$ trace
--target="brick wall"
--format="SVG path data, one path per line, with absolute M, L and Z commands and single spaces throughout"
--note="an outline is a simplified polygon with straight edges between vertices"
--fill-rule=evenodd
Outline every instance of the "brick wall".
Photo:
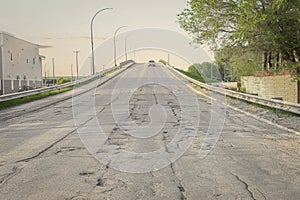
M 289 75 L 282 75 L 278 76 L 268 76 L 262 77 L 246 76 L 241 78 L 241 83 L 243 88 L 245 88 L 247 93 L 253 94 L 257 94 L 258 96 L 266 98 L 281 99 L 285 101 L 296 103 L 298 103 L 298 85 L 296 81 L 293 81 L 293 78 Z

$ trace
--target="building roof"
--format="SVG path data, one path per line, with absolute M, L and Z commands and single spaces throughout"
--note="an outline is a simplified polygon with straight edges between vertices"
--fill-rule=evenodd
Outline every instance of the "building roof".
M 8 35 L 14 37 L 16 37 L 12 34 L 4 31 L 0 31 L 0 34 L 3 34 Z
M 25 40 L 17 37 L 14 35 L 10 33 L 4 31 L 0 31 L 0 34 L 6 35 L 12 37 L 13 37 L 19 40 L 23 41 L 27 43 L 29 43 L 38 47 L 39 48 L 45 48 L 45 46 L 36 44 Z

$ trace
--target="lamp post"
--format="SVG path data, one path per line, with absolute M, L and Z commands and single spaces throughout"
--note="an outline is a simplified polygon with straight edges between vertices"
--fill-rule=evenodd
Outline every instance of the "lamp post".
M 115 66 L 117 66 L 116 57 L 116 35 L 118 31 L 122 28 L 125 28 L 127 26 L 122 26 L 118 28 L 117 28 L 114 34 L 114 60 Z
M 45 77 L 44 86 L 46 86 L 47 79 L 46 68 L 46 62 L 44 65 L 44 72 L 45 76 L 44 74 Z
M 77 51 L 73 51 L 76 55 L 76 68 L 77 76 L 76 80 L 78 80 L 79 76 L 78 75 L 78 55 L 80 51 L 78 49 Z
M 71 64 L 71 82 L 73 82 L 73 64 Z
M 126 65 L 127 63 L 127 41 L 128 35 L 125 39 L 125 55 Z
M 56 59 L 52 58 L 52 63 L 53 77 L 53 85 L 57 84 L 56 83 L 55 78 L 55 67 L 54 60 Z
M 125 51 L 126 65 L 128 61 L 127 56 L 127 40 L 130 35 L 131 37 L 131 34 L 130 34 L 126 36 L 125 39 Z
M 105 10 L 111 9 L 113 8 L 105 8 L 103 9 L 102 9 L 96 12 L 93 17 L 91 21 L 90 27 L 91 29 L 91 41 L 92 57 L 92 75 L 94 74 L 95 70 L 94 54 L 94 49 L 93 34 L 93 22 L 96 16 L 101 12 Z

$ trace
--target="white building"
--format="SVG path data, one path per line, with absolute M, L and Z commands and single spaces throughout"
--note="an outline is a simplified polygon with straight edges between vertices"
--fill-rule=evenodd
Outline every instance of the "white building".
M 4 32 L 0 32 L 0 95 L 5 94 L 31 89 L 42 87 L 42 58 L 45 58 L 39 55 L 39 45 L 31 43 L 21 39 L 17 38 L 10 34 Z

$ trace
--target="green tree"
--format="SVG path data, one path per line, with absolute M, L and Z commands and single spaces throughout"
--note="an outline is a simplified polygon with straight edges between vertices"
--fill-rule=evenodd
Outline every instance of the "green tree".
M 196 43 L 204 44 L 208 44 L 212 49 L 217 50 L 223 49 L 236 51 L 237 49 L 242 52 L 249 52 L 242 57 L 250 56 L 255 51 L 260 53 L 262 57 L 261 64 L 263 70 L 268 70 L 274 67 L 284 66 L 283 61 L 288 62 L 299 62 L 300 38 L 300 0 L 217 0 L 191 0 L 188 4 L 188 8 L 184 9 L 178 16 L 178 20 L 181 27 L 187 31 L 193 38 Z M 251 60 L 246 58 L 245 60 Z

